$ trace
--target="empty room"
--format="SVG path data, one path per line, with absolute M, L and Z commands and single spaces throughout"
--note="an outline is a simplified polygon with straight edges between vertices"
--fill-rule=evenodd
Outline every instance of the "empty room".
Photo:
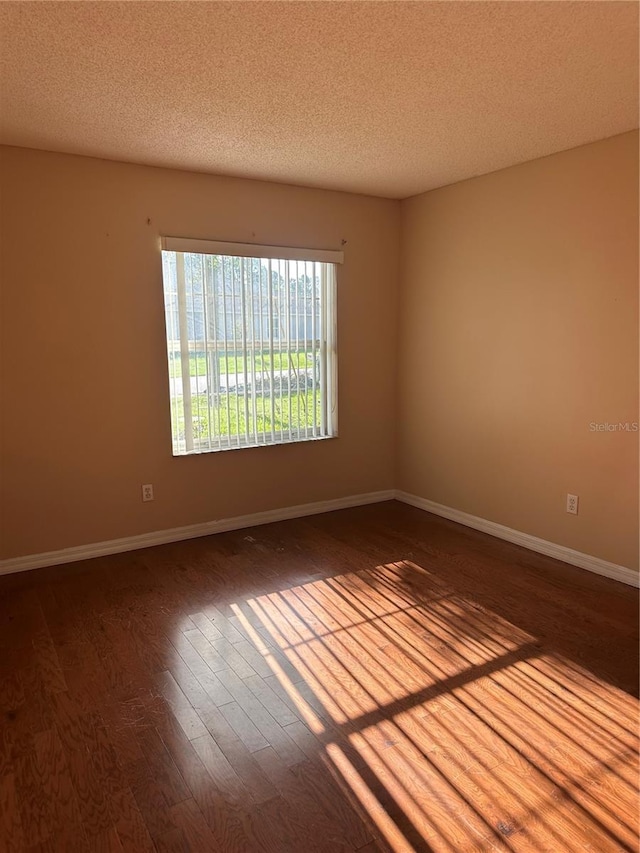
M 0 851 L 27 853 L 190 851 L 194 853 L 633 853 L 638 851 L 638 566 L 639 3 L 414 1 L 0 2 Z

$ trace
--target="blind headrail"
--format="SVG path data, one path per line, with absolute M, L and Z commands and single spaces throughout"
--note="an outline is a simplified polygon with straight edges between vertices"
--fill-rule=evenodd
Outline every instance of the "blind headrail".
M 340 264 L 344 263 L 344 252 L 335 250 L 275 246 L 216 241 L 164 236 L 161 239 L 161 248 L 166 251 L 199 254 L 222 255 L 238 257 L 318 262 Z

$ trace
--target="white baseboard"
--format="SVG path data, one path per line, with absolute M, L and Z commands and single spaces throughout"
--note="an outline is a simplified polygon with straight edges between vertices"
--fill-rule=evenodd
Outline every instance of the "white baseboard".
M 216 533 L 254 527 L 259 525 L 396 499 L 431 513 L 545 555 L 635 587 L 640 586 L 640 576 L 634 570 L 574 550 L 402 491 L 386 490 L 288 507 L 169 529 L 42 553 L 12 558 L 0 562 L 0 575 L 82 560 L 210 535 Z
M 395 499 L 395 490 L 385 490 L 287 507 L 251 514 L 158 531 L 53 551 L 7 559 L 0 562 L 0 575 L 18 572 L 65 563 L 79 561 L 121 552 L 125 552 L 177 541 L 206 536 L 216 533 L 252 527 L 264 524 Z
M 635 587 L 640 586 L 640 575 L 632 569 L 574 550 L 472 515 L 402 491 L 396 491 L 395 499 L 428 512 L 453 521 L 539 553 Z

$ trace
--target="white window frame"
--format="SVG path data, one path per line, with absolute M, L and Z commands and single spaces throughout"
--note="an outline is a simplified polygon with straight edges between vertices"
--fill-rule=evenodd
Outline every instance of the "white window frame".
M 300 426 L 286 430 L 273 430 L 268 433 L 254 430 L 253 435 L 220 435 L 201 438 L 193 435 L 189 341 L 186 321 L 185 304 L 186 294 L 184 281 L 176 265 L 179 329 L 172 332 L 167 319 L 167 347 L 172 417 L 172 443 L 174 457 L 227 450 L 320 440 L 337 437 L 338 431 L 337 380 L 337 269 L 344 261 L 343 251 L 262 245 L 165 236 L 161 238 L 160 245 L 163 252 L 179 253 L 184 263 L 184 254 L 225 256 L 235 258 L 261 259 L 273 262 L 300 262 L 321 263 L 321 287 L 324 295 L 323 340 L 319 339 L 321 384 L 324 393 L 320 433 L 316 434 L 318 428 L 304 427 L 304 435 Z M 173 401 L 177 399 L 171 386 L 173 380 L 170 352 L 179 350 L 181 354 L 184 428 L 184 438 L 177 435 Z M 244 358 L 248 358 L 250 351 L 245 340 Z M 271 345 L 276 341 L 270 328 Z M 179 337 L 171 339 L 177 330 Z

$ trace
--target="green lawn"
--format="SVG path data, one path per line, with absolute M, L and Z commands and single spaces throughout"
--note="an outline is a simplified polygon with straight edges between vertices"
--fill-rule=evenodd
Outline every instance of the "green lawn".
M 273 370 L 289 369 L 292 365 L 298 367 L 306 367 L 311 365 L 313 360 L 312 355 L 304 352 L 282 353 L 273 353 Z M 235 373 L 244 373 L 244 356 L 221 356 L 219 358 L 220 374 Z M 190 356 L 190 376 L 205 376 L 207 371 L 206 356 L 199 354 Z M 271 353 L 260 353 L 255 356 L 255 371 L 271 370 Z M 180 356 L 176 355 L 170 362 L 170 374 L 172 378 L 181 376 L 181 363 Z
M 320 391 L 315 391 L 315 407 L 314 403 L 314 392 L 310 390 L 289 395 L 273 397 L 273 411 L 270 397 L 257 396 L 249 399 L 249 431 L 251 436 L 256 428 L 258 433 L 287 430 L 307 426 L 313 426 L 315 413 L 315 424 L 320 425 L 321 419 Z M 208 439 L 211 431 L 211 437 L 246 435 L 245 403 L 244 396 L 233 394 L 224 397 L 209 410 L 208 394 L 192 396 L 192 412 L 197 426 L 193 437 Z M 184 437 L 184 418 L 182 398 L 175 398 L 172 407 L 172 419 L 178 430 L 179 436 Z M 254 426 L 254 406 L 255 408 L 255 428 Z

